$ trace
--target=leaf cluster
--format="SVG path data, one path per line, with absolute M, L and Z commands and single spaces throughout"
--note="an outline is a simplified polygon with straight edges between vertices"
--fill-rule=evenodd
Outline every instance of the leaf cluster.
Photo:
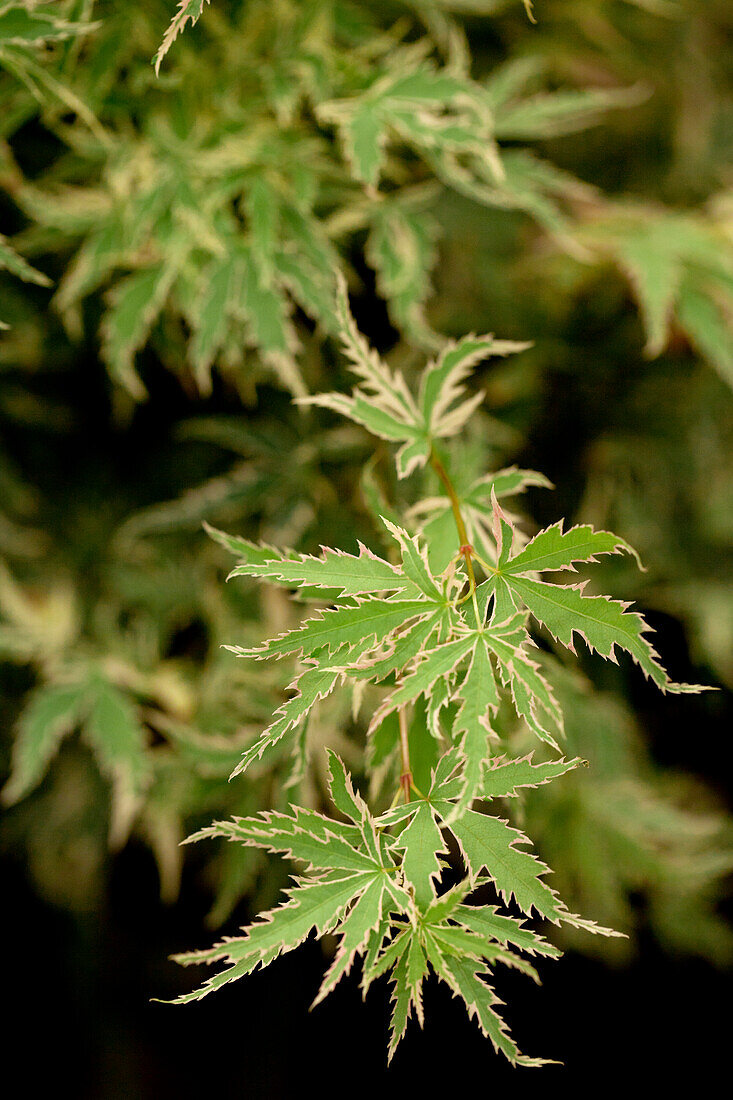
M 219 823 L 198 833 L 282 853 L 305 866 L 313 877 L 299 878 L 284 904 L 212 950 L 181 956 L 181 962 L 225 962 L 228 967 L 180 1002 L 200 997 L 297 947 L 310 934 L 340 933 L 340 947 L 315 1001 L 320 1001 L 363 954 L 363 987 L 388 970 L 394 985 L 390 1058 L 413 1011 L 422 1022 L 421 986 L 430 968 L 460 997 L 485 1034 L 513 1063 L 537 1066 L 544 1061 L 522 1057 L 493 1010 L 497 997 L 485 981 L 497 961 L 528 969 L 506 946 L 527 943 L 525 928 L 490 907 L 465 905 L 476 886 L 490 881 L 503 903 L 515 902 L 523 913 L 609 936 L 615 933 L 571 913 L 543 878 L 549 868 L 523 847 L 529 840 L 504 819 L 473 806 L 550 782 L 581 763 L 558 754 L 564 719 L 553 689 L 531 656 L 530 616 L 559 645 L 573 651 L 576 634 L 601 656 L 615 660 L 617 650 L 625 650 L 661 690 L 698 693 L 702 687 L 672 683 L 645 636 L 647 628 L 640 614 L 603 596 L 584 595 L 583 587 L 543 581 L 543 573 L 569 571 L 602 555 L 634 551 L 619 537 L 583 524 L 567 530 L 555 523 L 514 551 L 512 530 L 493 493 L 495 552 L 487 562 L 467 543 L 459 504 L 455 501 L 455 554 L 441 574 L 434 576 L 422 540 L 385 518 L 399 554 L 397 565 L 360 546 L 358 556 L 326 548 L 319 557 L 278 550 L 211 529 L 211 535 L 240 560 L 230 576 L 254 576 L 291 588 L 320 590 L 330 604 L 296 627 L 253 647 L 229 646 L 238 657 L 259 660 L 298 657 L 303 669 L 290 686 L 293 693 L 233 771 L 236 777 L 292 736 L 318 703 L 351 679 L 363 687 L 388 681 L 387 693 L 373 713 L 366 736 L 376 739 L 389 716 L 396 712 L 404 805 L 395 804 L 374 819 L 337 757 L 331 756 L 329 792 L 336 809 L 351 822 L 346 826 L 297 806 L 290 811 Z M 350 399 L 333 394 L 314 400 L 403 445 L 396 460 L 399 477 L 432 460 L 451 498 L 456 494 L 434 450 L 435 440 L 458 429 L 477 402 L 472 399 L 450 412 L 477 357 L 492 352 L 493 338 L 469 338 L 425 367 L 415 401 L 399 371 L 391 371 L 358 334 L 342 287 L 339 306 L 344 347 L 360 382 Z M 495 720 L 504 695 L 526 727 L 559 756 L 545 764 L 495 754 L 501 731 Z M 408 711 L 424 699 L 422 738 L 437 741 L 436 761 L 426 792 L 414 784 L 407 731 Z M 451 890 L 438 890 L 450 833 L 464 863 L 465 881 Z M 475 570 L 479 565 L 488 576 L 477 585 Z M 530 950 L 543 953 L 543 941 L 533 939 Z

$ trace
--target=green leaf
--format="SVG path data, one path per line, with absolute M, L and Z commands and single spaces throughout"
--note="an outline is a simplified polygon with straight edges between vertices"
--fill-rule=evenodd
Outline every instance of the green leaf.
M 563 718 L 562 713 L 549 685 L 540 673 L 538 665 L 530 660 L 521 649 L 503 645 L 496 639 L 489 643 L 500 658 L 500 669 L 504 677 L 510 684 L 514 705 L 518 714 L 539 737 L 559 752 L 559 747 L 552 732 L 547 727 L 547 715 L 557 727 L 558 733 L 563 731 Z
M 202 525 L 207 534 L 231 553 L 242 560 L 243 564 L 262 565 L 268 563 L 273 564 L 278 561 L 290 560 L 299 556 L 295 551 L 281 551 L 266 544 L 256 544 L 240 536 L 233 536 L 216 528 L 204 521 Z
M 563 775 L 579 766 L 582 762 L 579 758 L 533 764 L 531 754 L 520 759 L 511 760 L 497 759 L 484 773 L 480 797 L 487 799 L 498 797 L 514 797 L 520 789 L 537 787 Z
M 302 211 L 286 201 L 281 208 L 281 215 L 284 239 L 282 249 L 277 253 L 276 262 L 282 277 L 290 291 L 309 315 L 320 321 L 329 332 L 337 331 L 336 309 L 334 304 L 338 272 L 340 268 L 339 253 L 322 227 L 320 222 L 314 219 L 310 211 Z
M 256 846 L 258 837 L 262 837 L 262 848 L 270 846 L 268 836 L 285 838 L 297 834 L 308 834 L 317 840 L 324 841 L 330 836 L 336 836 L 352 847 L 359 847 L 362 842 L 362 829 L 350 823 L 335 820 L 315 810 L 299 806 L 291 806 L 289 813 L 277 811 L 263 811 L 260 815 L 248 819 L 236 817 L 226 821 L 217 821 L 202 829 L 186 839 L 187 844 L 214 837 L 223 837 L 230 840 L 244 842 L 249 846 Z M 240 822 L 244 822 L 243 831 L 240 831 Z M 286 851 L 285 847 L 274 850 Z
M 468 336 L 446 348 L 435 362 L 428 365 L 421 378 L 419 403 L 426 430 L 435 437 L 441 438 L 456 434 L 462 427 L 483 398 L 483 394 L 476 394 L 456 407 L 450 408 L 465 392 L 465 381 L 478 363 L 492 355 L 503 356 L 525 350 L 531 344 L 497 340 L 491 335 L 478 337 Z
M 329 790 L 334 804 L 339 811 L 357 825 L 362 826 L 368 818 L 368 813 L 365 802 L 355 793 L 351 779 L 338 755 L 328 748 L 327 753 L 329 765 Z
M 547 1059 L 531 1058 L 522 1055 L 508 1032 L 504 1023 L 494 1010 L 494 1006 L 502 1004 L 493 991 L 481 978 L 488 974 L 477 971 L 475 963 L 464 959 L 452 958 L 445 960 L 442 976 L 461 999 L 465 1002 L 469 1017 L 475 1018 L 483 1034 L 490 1039 L 496 1051 L 501 1051 L 512 1064 L 530 1067 L 537 1067 L 548 1063 Z
M 415 900 L 421 910 L 426 909 L 435 897 L 435 881 L 441 871 L 439 856 L 447 853 L 441 832 L 431 808 L 427 802 L 421 802 L 408 825 L 400 835 L 396 846 L 404 850 L 402 872 L 407 882 L 413 887 Z
M 233 965 L 206 982 L 192 993 L 181 995 L 170 1002 L 178 1004 L 200 999 L 216 989 L 251 972 L 258 965 L 264 966 L 280 955 L 296 948 L 314 930 L 320 935 L 334 927 L 347 908 L 373 881 L 373 876 L 367 872 L 318 881 L 296 880 L 296 886 L 288 891 L 289 901 L 262 916 L 260 920 L 244 929 L 245 936 L 229 938 L 208 951 L 179 956 L 176 960 L 186 965 L 199 962 L 227 962 Z
M 387 1062 L 390 1063 L 403 1036 L 413 1008 L 413 991 L 408 982 L 407 950 L 400 957 L 392 972 L 392 994 L 391 998 L 392 1008 L 389 1029 L 389 1041 Z M 409 940 L 404 946 L 409 947 Z
M 509 944 L 531 954 L 539 954 L 557 959 L 562 953 L 536 933 L 525 927 L 526 922 L 498 913 L 496 906 L 459 905 L 450 915 L 463 926 L 479 935 L 493 939 L 505 944 Z
M 338 823 L 331 823 L 325 818 L 314 819 L 313 815 L 298 813 L 294 816 L 268 810 L 252 818 L 236 818 L 230 821 L 218 822 L 195 835 L 196 841 L 205 837 L 222 837 L 284 855 L 288 858 L 306 863 L 309 869 L 367 872 L 375 870 L 374 860 L 353 846 L 352 842 L 361 843 L 361 833 L 337 828 Z
M 357 179 L 374 188 L 378 182 L 386 136 L 383 120 L 376 104 L 366 101 L 357 108 L 342 128 L 346 155 Z
M 413 936 L 409 940 L 404 951 L 399 958 L 392 972 L 392 1010 L 390 1024 L 390 1035 L 388 1049 L 388 1064 L 390 1063 L 403 1036 L 414 1007 L 418 1011 L 418 1016 L 422 1019 L 421 986 L 426 967 L 425 960 L 419 941 Z
M 643 235 L 638 239 L 628 238 L 619 245 L 618 256 L 620 264 L 630 279 L 638 296 L 647 335 L 646 353 L 651 356 L 659 355 L 667 344 L 674 305 L 678 292 L 683 270 L 681 259 L 666 247 L 659 247 L 656 240 L 644 239 Z
M 531 486 L 553 488 L 552 483 L 542 474 L 532 470 L 526 470 L 511 466 L 493 473 L 486 474 L 474 482 L 468 491 L 462 497 L 462 502 L 476 507 L 480 507 L 486 504 L 491 505 L 492 491 L 498 499 L 521 492 Z
M 63 737 L 67 736 L 83 718 L 88 700 L 88 684 L 84 682 L 68 684 L 45 684 L 32 693 L 19 720 L 13 750 L 11 774 L 1 794 L 6 805 L 11 805 L 27 795 L 41 780 Z
M 337 309 L 340 326 L 340 334 L 344 352 L 350 363 L 351 369 L 359 378 L 370 394 L 398 419 L 403 419 L 406 424 L 418 424 L 417 408 L 401 374 L 388 368 L 358 330 L 350 310 L 347 285 L 341 276 L 338 282 Z
M 340 595 L 365 595 L 389 591 L 399 591 L 418 587 L 414 579 L 406 575 L 359 543 L 359 556 L 354 556 L 341 551 L 323 547 L 322 558 L 292 553 L 287 558 L 280 555 L 275 560 L 263 561 L 250 561 L 240 564 L 232 570 L 229 577 L 241 575 L 258 576 L 294 587 L 299 586 L 333 589 Z M 431 595 L 439 599 L 440 593 L 435 589 Z M 262 547 L 263 552 L 267 553 L 267 547 Z M 256 551 L 253 557 L 261 557 Z
M 566 909 L 543 879 L 549 868 L 534 856 L 516 846 L 530 843 L 524 835 L 498 818 L 468 809 L 459 820 L 452 819 L 449 826 L 460 847 L 470 873 L 475 881 L 484 867 L 500 894 L 508 902 L 513 896 L 522 910 L 529 914 L 534 909 L 541 916 L 558 923 Z
M 136 711 L 129 701 L 117 688 L 100 679 L 95 686 L 95 695 L 84 726 L 84 737 L 91 747 L 102 771 L 112 783 L 112 819 L 110 825 L 110 842 L 117 847 L 126 839 L 145 789 L 152 778 L 151 764 L 145 751 L 147 738 Z
M 554 137 L 577 132 L 599 124 L 608 109 L 631 106 L 644 98 L 644 89 L 637 87 L 624 89 L 597 89 L 565 90 L 541 94 L 502 106 L 496 116 L 496 136 L 503 140 L 520 141 Z
M 0 269 L 8 270 L 12 274 L 26 282 L 33 283 L 37 285 L 47 287 L 52 285 L 51 281 L 46 275 L 32 267 L 22 256 L 13 249 L 5 237 L 0 233 Z M 2 35 L 2 26 L 3 14 L 0 12 L 0 39 Z
M 391 640 L 386 653 L 382 656 L 382 648 L 377 652 L 373 650 L 367 653 L 354 665 L 344 666 L 344 671 L 354 678 L 377 681 L 394 672 L 399 672 L 422 651 L 446 617 L 446 609 L 441 608 L 430 616 L 415 622 L 403 633 Z
M 424 317 L 424 304 L 432 290 L 430 276 L 435 260 L 434 240 L 437 234 L 437 226 L 424 210 L 414 211 L 397 204 L 382 204 L 374 209 L 371 232 L 366 245 L 366 253 L 370 264 L 376 273 L 379 292 L 386 302 L 394 324 L 422 346 L 433 348 L 440 339 L 430 328 Z
M 499 696 L 490 657 L 483 637 L 478 637 L 475 641 L 472 657 L 466 676 L 456 695 L 462 702 L 453 726 L 454 743 L 458 746 L 463 765 L 462 774 L 462 789 L 454 812 L 458 817 L 469 806 L 481 787 L 483 771 L 489 755 L 489 738 L 492 732 L 489 717 L 490 711 L 498 708 Z
M 372 932 L 381 926 L 383 916 L 386 888 L 383 876 L 380 875 L 371 882 L 356 902 L 339 928 L 341 937 L 338 948 L 332 964 L 327 972 L 317 995 L 311 1007 L 315 1007 L 333 990 L 340 979 L 348 973 L 356 957 L 364 952 Z
M 370 599 L 353 606 L 344 606 L 320 612 L 317 617 L 306 621 L 303 626 L 270 640 L 260 647 L 250 649 L 230 646 L 226 647 L 239 656 L 261 659 L 271 656 L 279 657 L 287 654 L 310 653 L 326 646 L 332 653 L 346 646 L 352 646 L 376 637 L 385 637 L 392 631 L 415 617 L 428 615 L 435 609 L 435 605 L 425 600 L 390 600 Z
M 621 538 L 609 532 L 595 530 L 589 525 L 578 525 L 563 532 L 563 520 L 541 531 L 517 554 L 502 567 L 502 574 L 515 574 L 572 569 L 575 562 L 593 562 L 598 560 L 598 555 L 618 553 L 624 551 L 636 556 L 635 551 Z
M 350 362 L 351 370 L 361 379 L 351 398 L 338 394 L 323 394 L 298 399 L 300 404 L 315 404 L 332 409 L 362 424 L 379 436 L 393 441 L 412 440 L 422 434 L 418 410 L 401 374 L 388 368 L 359 332 L 350 310 L 347 286 L 343 276 L 339 275 L 336 305 L 337 322 L 344 352 Z
M 334 821 L 312 810 L 294 807 L 292 813 L 264 812 L 252 817 L 217 823 L 191 838 L 222 836 L 249 845 L 283 853 L 321 870 L 317 879 L 299 880 L 288 892 L 289 900 L 244 930 L 243 936 L 223 941 L 212 949 L 178 957 L 183 964 L 221 961 L 232 965 L 194 992 L 177 999 L 177 1003 L 200 998 L 221 985 L 249 973 L 257 965 L 266 966 L 282 952 L 292 950 L 314 929 L 318 935 L 338 929 L 341 935 L 340 949 L 315 1001 L 320 1001 L 349 969 L 355 956 L 369 948 L 372 961 L 379 949 L 373 942 L 373 930 L 388 931 L 384 921 L 386 896 L 403 913 L 410 904 L 410 898 L 396 880 L 397 867 L 378 838 L 372 817 L 354 789 L 338 756 L 330 754 L 331 792 L 337 807 L 359 821 L 359 825 Z
M 412 702 L 422 694 L 429 695 L 434 683 L 442 677 L 448 676 L 473 647 L 474 639 L 470 636 L 463 636 L 448 642 L 420 655 L 419 662 L 415 670 L 404 678 L 398 686 L 380 706 L 374 715 L 370 724 L 370 731 L 376 728 L 388 713 Z
M 36 46 L 40 47 L 49 42 L 60 41 L 90 32 L 98 28 L 100 23 L 71 22 L 57 17 L 54 13 L 35 10 L 23 3 L 8 3 L 0 11 L 0 46 Z
M 245 205 L 248 217 L 252 258 L 263 282 L 269 284 L 273 271 L 273 261 L 278 233 L 279 213 L 279 197 L 266 178 L 261 175 L 253 178 L 248 187 Z
M 295 729 L 302 721 L 316 703 L 325 698 L 332 692 L 340 678 L 340 673 L 331 669 L 314 667 L 305 669 L 287 688 L 296 693 L 275 711 L 274 720 L 245 752 L 230 778 L 240 775 L 254 762 L 262 759 L 263 755 L 278 743 L 285 734 Z
M 145 344 L 153 324 L 161 312 L 175 275 L 175 270 L 171 264 L 162 262 L 132 274 L 116 286 L 109 296 L 109 307 L 102 325 L 102 351 L 112 377 L 126 388 L 137 401 L 145 398 L 145 389 L 134 367 L 135 355 Z
M 352 398 L 337 394 L 320 394 L 300 399 L 301 404 L 315 405 L 332 410 L 350 419 L 366 428 L 373 434 L 392 442 L 413 441 L 418 433 L 416 429 L 359 394 L 357 390 Z M 407 476 L 404 472 L 400 476 Z
M 710 295 L 702 293 L 693 278 L 686 278 L 683 284 L 677 308 L 678 319 L 694 346 L 717 370 L 725 382 L 733 389 L 733 321 L 731 321 L 731 310 L 724 312 Z
M 675 690 L 676 685 L 671 684 L 653 648 L 643 635 L 650 630 L 639 613 L 627 611 L 626 605 L 603 596 L 583 596 L 582 591 L 584 585 L 572 586 L 549 585 L 526 578 L 512 577 L 511 587 L 519 596 L 535 618 L 546 627 L 555 638 L 574 652 L 574 634 L 580 635 L 590 649 L 611 660 L 616 661 L 615 646 L 629 652 L 645 674 L 663 690 Z
M 252 343 L 259 349 L 265 361 L 279 377 L 284 385 L 296 396 L 302 396 L 304 392 L 303 382 L 294 357 L 299 345 L 298 339 L 289 315 L 291 304 L 285 295 L 269 283 L 266 272 L 259 267 L 252 252 L 244 249 L 241 258 L 243 273 L 243 290 L 241 307 Z
M 392 523 L 389 519 L 382 517 L 382 521 L 398 543 L 401 553 L 402 568 L 406 577 L 431 600 L 440 601 L 443 597 L 430 570 L 425 547 L 419 545 L 417 538 L 409 535 L 404 529 Z
M 365 992 L 374 980 L 389 970 L 408 950 L 411 940 L 410 933 L 406 930 L 397 933 L 392 940 L 387 940 L 384 936 L 380 942 L 382 952 L 370 963 L 369 968 L 364 971 L 363 985 Z
M 201 394 L 211 393 L 211 367 L 224 344 L 229 324 L 228 307 L 237 271 L 236 263 L 229 256 L 221 260 L 215 260 L 206 273 L 204 294 L 192 315 L 193 323 L 193 333 L 189 348 L 189 355 L 195 377 Z

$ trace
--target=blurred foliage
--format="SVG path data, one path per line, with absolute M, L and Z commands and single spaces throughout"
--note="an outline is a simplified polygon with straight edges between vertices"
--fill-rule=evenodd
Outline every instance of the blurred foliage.
M 163 0 L 131 7 L 90 0 L 12 1 L 0 7 L 0 318 L 8 326 L 0 344 L 0 689 L 7 782 L 1 845 L 23 851 L 39 892 L 62 906 L 89 910 L 102 895 L 112 852 L 136 836 L 154 852 L 165 898 L 177 896 L 188 832 L 218 816 L 324 798 L 321 745 L 328 743 L 358 772 L 365 728 L 337 698 L 326 700 L 308 725 L 297 771 L 285 754 L 229 784 L 229 773 L 283 698 L 292 672 L 233 660 L 222 643 L 252 644 L 298 620 L 286 597 L 237 581 L 223 587 L 224 554 L 201 534 L 202 520 L 305 551 L 378 538 L 374 514 L 410 503 L 360 430 L 290 406 L 289 395 L 344 387 L 332 344 L 335 272 L 348 273 L 364 329 L 409 375 L 415 352 L 474 329 L 535 343 L 530 352 L 482 370 L 485 410 L 447 457 L 467 499 L 480 472 L 516 462 L 546 471 L 559 488 L 551 511 L 534 489 L 528 500 L 538 522 L 561 515 L 615 529 L 637 547 L 649 571 L 640 575 L 621 561 L 597 566 L 594 584 L 679 622 L 698 679 L 733 687 L 733 416 L 733 193 L 730 173 L 733 12 L 725 0 L 537 0 L 532 26 L 520 0 L 316 0 L 215 0 L 170 46 L 157 77 L 151 62 L 174 12 Z M 632 707 L 632 675 L 586 664 L 587 681 L 557 667 L 572 749 L 592 765 L 506 809 L 528 823 L 569 904 L 629 932 L 645 920 L 669 947 L 729 962 L 733 940 L 716 911 L 732 854 L 730 817 L 703 782 L 656 764 Z M 227 845 L 191 854 L 193 868 L 211 883 L 213 923 L 224 921 L 242 898 L 259 907 L 275 897 L 282 879 L 261 853 Z M 701 740 L 722 705 L 706 696 L 687 711 Z M 448 509 L 439 502 L 413 521 L 439 529 Z M 624 950 L 622 941 L 582 940 L 580 950 Z M 481 525 L 481 493 L 466 501 Z

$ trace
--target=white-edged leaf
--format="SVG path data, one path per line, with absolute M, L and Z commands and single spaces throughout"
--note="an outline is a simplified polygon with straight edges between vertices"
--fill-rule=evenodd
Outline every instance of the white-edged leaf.
M 579 766 L 583 761 L 579 758 L 546 762 L 536 764 L 532 763 L 533 753 L 520 759 L 508 760 L 501 758 L 494 761 L 484 773 L 480 797 L 487 799 L 498 797 L 514 797 L 520 789 L 537 787 L 563 775 Z
M 210 0 L 179 0 L 178 9 L 169 26 L 158 50 L 153 60 L 156 76 L 159 74 L 160 65 L 177 37 L 184 29 L 187 23 L 195 25 L 202 13 L 205 5 Z
M 387 518 L 383 516 L 382 521 L 398 543 L 401 552 L 402 568 L 405 576 L 430 599 L 437 601 L 442 600 L 442 594 L 430 570 L 425 546 L 420 546 L 417 537 L 411 536 L 402 528 L 394 524 Z
M 483 771 L 489 756 L 489 737 L 492 731 L 489 720 L 490 711 L 498 709 L 499 695 L 490 656 L 483 638 L 479 636 L 475 641 L 471 662 L 463 682 L 456 692 L 456 697 L 462 701 L 453 726 L 454 743 L 458 746 L 462 761 L 462 788 L 454 811 L 457 817 L 469 806 L 481 788 Z
M 383 917 L 386 888 L 384 878 L 380 873 L 366 888 L 357 900 L 340 926 L 339 931 L 341 937 L 337 951 L 332 964 L 325 975 L 318 993 L 311 1007 L 315 1007 L 319 1003 L 333 990 L 340 979 L 348 973 L 356 957 L 363 952 L 374 929 L 379 928 Z
M 458 432 L 481 399 L 481 394 L 469 399 L 460 408 L 450 408 L 465 392 L 465 381 L 478 363 L 492 355 L 506 355 L 524 350 L 531 344 L 497 340 L 492 335 L 478 336 L 468 336 L 446 348 L 437 360 L 426 368 L 421 379 L 419 402 L 426 430 L 436 437 L 444 437 Z
M 299 627 L 266 642 L 261 646 L 249 649 L 231 646 L 226 647 L 239 656 L 261 659 L 271 656 L 281 657 L 287 654 L 310 653 L 325 646 L 332 652 L 348 645 L 352 646 L 377 636 L 384 637 L 413 618 L 430 614 L 436 606 L 426 600 L 391 600 L 369 599 L 352 606 L 345 606 L 323 611 Z
M 638 559 L 636 553 L 625 540 L 609 532 L 595 530 L 589 525 L 577 525 L 563 532 L 563 520 L 541 531 L 529 541 L 523 549 L 502 566 L 502 573 L 509 574 L 574 569 L 574 563 L 598 561 L 598 555 L 626 552 Z
M 416 669 L 406 676 L 375 712 L 369 727 L 370 732 L 380 724 L 388 713 L 412 702 L 422 695 L 429 695 L 432 687 L 436 681 L 449 675 L 471 649 L 475 640 L 470 636 L 462 636 L 421 654 Z
M 288 557 L 279 556 L 275 561 L 249 561 L 241 563 L 231 571 L 230 577 L 244 575 L 261 577 L 293 587 L 299 586 L 332 589 L 340 595 L 366 595 L 389 591 L 398 591 L 418 588 L 413 578 L 403 573 L 360 543 L 358 556 L 324 547 L 320 558 L 308 555 L 291 553 Z M 436 589 L 431 595 L 439 598 L 440 594 Z
M 431 808 L 427 802 L 420 802 L 409 823 L 399 836 L 396 846 L 404 851 L 402 866 L 402 873 L 407 882 L 412 886 L 416 903 L 421 910 L 425 910 L 435 898 L 435 880 L 441 873 L 440 855 L 447 854 L 441 832 Z
M 333 690 L 340 678 L 340 673 L 331 669 L 312 667 L 299 674 L 289 687 L 295 694 L 274 712 L 274 720 L 253 744 L 247 748 L 230 778 L 234 777 L 242 773 L 254 762 L 261 759 L 266 752 L 278 743 L 283 736 L 297 727 L 317 702 L 327 697 Z
M 483 1034 L 490 1039 L 495 1049 L 502 1052 L 512 1064 L 530 1067 L 537 1067 L 548 1064 L 548 1060 L 539 1058 L 530 1058 L 521 1054 L 516 1044 L 508 1032 L 505 1023 L 496 1013 L 495 1007 L 502 1004 L 491 988 L 482 979 L 486 974 L 477 969 L 474 961 L 458 958 L 446 958 L 441 975 L 456 995 L 464 1001 L 469 1017 L 475 1018 Z
M 449 826 L 459 845 L 470 873 L 475 880 L 484 868 L 505 900 L 509 901 L 514 897 L 522 910 L 529 915 L 533 909 L 540 915 L 558 924 L 566 911 L 556 894 L 542 879 L 548 872 L 548 867 L 534 856 L 518 847 L 530 843 L 524 834 L 508 825 L 505 821 L 487 814 L 481 814 L 469 809 L 459 819 L 451 821 Z
M 628 605 L 603 596 L 583 596 L 584 584 L 573 586 L 550 585 L 524 577 L 511 577 L 511 587 L 536 619 L 546 627 L 555 638 L 574 652 L 574 634 L 581 636 L 590 649 L 615 662 L 615 648 L 626 650 L 640 666 L 642 670 L 661 690 L 675 693 L 705 690 L 702 686 L 673 684 L 659 661 L 658 655 L 644 635 L 651 630 L 638 612 L 628 611 Z

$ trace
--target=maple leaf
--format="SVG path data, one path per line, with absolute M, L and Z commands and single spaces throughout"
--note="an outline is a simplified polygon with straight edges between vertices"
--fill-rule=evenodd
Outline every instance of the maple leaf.
M 327 995 L 365 949 L 371 933 L 391 907 L 404 911 L 410 899 L 398 882 L 398 867 L 380 842 L 372 816 L 355 790 L 339 758 L 330 752 L 330 791 L 337 809 L 352 820 L 346 824 L 297 807 L 291 814 L 266 813 L 253 818 L 216 823 L 191 839 L 222 836 L 232 841 L 279 852 L 303 863 L 316 872 L 311 879 L 297 878 L 295 886 L 287 891 L 288 900 L 243 930 L 243 936 L 229 938 L 207 951 L 177 956 L 181 964 L 223 962 L 230 965 L 195 991 L 177 998 L 174 1003 L 183 1003 L 203 997 L 220 986 L 273 961 L 279 955 L 297 947 L 312 931 L 319 935 L 332 930 L 341 936 L 338 953 L 322 984 L 316 1002 Z
M 558 951 L 514 917 L 499 914 L 495 906 L 475 906 L 464 904 L 474 885 L 470 879 L 438 898 L 435 885 L 443 843 L 436 816 L 451 787 L 444 768 L 436 773 L 430 801 L 405 807 L 409 821 L 396 837 L 389 838 L 389 827 L 405 817 L 394 813 L 375 821 L 336 754 L 329 752 L 329 790 L 335 807 L 346 820 L 337 820 L 298 806 L 286 813 L 270 811 L 213 824 L 188 839 L 217 838 L 278 853 L 307 867 L 310 877 L 297 877 L 284 902 L 241 931 L 242 935 L 224 939 L 212 948 L 175 957 L 184 965 L 221 963 L 225 967 L 191 993 L 180 995 L 173 1003 L 194 1001 L 293 950 L 310 935 L 337 934 L 338 947 L 313 1003 L 323 1000 L 361 957 L 363 961 L 362 987 L 365 994 L 377 977 L 389 972 L 392 988 L 392 1007 L 388 1056 L 390 1061 L 414 1012 L 423 1023 L 422 986 L 431 969 L 465 1002 L 469 1016 L 475 1016 L 483 1033 L 515 1064 L 538 1067 L 545 1061 L 522 1056 L 495 1009 L 500 1002 L 484 980 L 498 963 L 518 968 L 536 979 L 535 969 L 523 958 L 523 954 L 557 957 Z M 505 859 L 504 845 L 494 845 L 486 854 L 490 863 L 498 852 Z M 533 897 L 540 892 L 539 877 L 547 869 L 537 864 Z M 573 918 L 558 906 L 563 917 Z
M 390 369 L 359 333 L 350 311 L 346 284 L 342 277 L 339 281 L 338 310 L 341 340 L 352 370 L 361 378 L 351 397 L 336 393 L 321 394 L 300 398 L 299 403 L 329 408 L 357 422 L 379 437 L 389 441 L 402 443 L 396 459 L 399 478 L 404 478 L 428 461 L 433 440 L 456 436 L 482 399 L 480 392 L 462 401 L 466 379 L 477 363 L 493 355 L 503 356 L 519 352 L 531 346 L 527 343 L 497 340 L 491 335 L 466 337 L 445 347 L 436 360 L 430 362 L 422 373 L 419 396 L 414 398 L 399 371 Z
M 643 671 L 661 690 L 676 693 L 698 692 L 706 689 L 700 685 L 676 684 L 670 680 L 651 644 L 645 636 L 650 630 L 640 613 L 628 610 L 630 605 L 604 596 L 590 596 L 583 594 L 587 582 L 569 586 L 553 584 L 537 579 L 534 574 L 547 571 L 574 570 L 577 563 L 596 561 L 599 554 L 635 553 L 623 539 L 609 532 L 593 530 L 589 525 L 580 525 L 564 531 L 561 521 L 538 533 L 519 553 L 512 555 L 513 530 L 497 506 L 498 525 L 501 529 L 498 564 L 485 584 L 485 592 L 493 594 L 495 610 L 524 606 L 561 644 L 574 652 L 574 635 L 580 635 L 590 649 L 615 662 L 617 648 L 627 651 Z

